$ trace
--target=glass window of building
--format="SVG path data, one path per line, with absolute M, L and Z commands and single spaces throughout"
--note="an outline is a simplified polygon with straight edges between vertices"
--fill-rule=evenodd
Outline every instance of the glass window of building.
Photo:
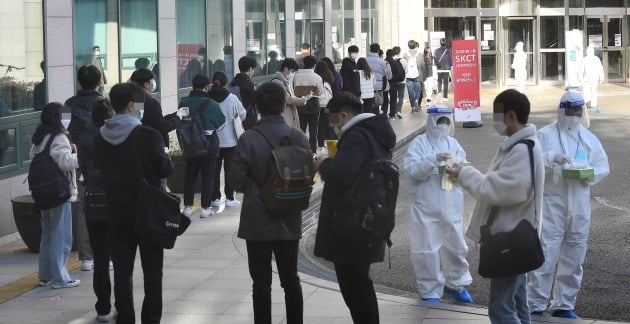
M 347 49 L 349 46 L 354 44 L 354 25 L 353 23 L 354 1 L 333 1 L 332 4 L 331 16 L 332 34 L 332 45 L 333 49 L 332 58 L 334 63 L 341 63 L 341 61 L 347 54 Z
M 434 21 L 434 31 L 444 31 L 447 41 L 457 40 L 461 40 L 474 37 L 476 39 L 476 17 L 436 17 Z
M 624 7 L 624 1 L 622 0 L 585 0 L 586 2 L 586 7 Z
M 544 0 L 540 1 L 540 7 L 547 8 L 564 8 L 564 0 Z
M 192 87 L 192 78 L 199 73 L 209 75 L 209 65 L 213 63 L 207 58 L 206 39 L 206 11 L 205 0 L 180 0 L 176 2 L 177 18 L 177 30 L 178 88 Z
M 376 9 L 375 0 L 362 0 L 361 17 L 361 44 L 360 49 L 364 50 L 366 53 L 369 52 L 369 45 L 377 40 L 378 30 L 378 12 Z
M 208 44 L 212 45 L 207 47 L 207 52 L 208 68 L 210 72 L 210 78 L 217 71 L 224 71 L 230 80 L 234 74 L 234 61 L 232 48 L 233 44 L 232 31 L 232 1 L 224 0 L 222 1 L 211 1 L 207 3 L 207 36 Z
M 296 59 L 301 66 L 302 58 L 309 55 L 313 55 L 320 59 L 326 56 L 324 41 L 324 7 L 323 0 L 295 0 L 295 15 L 296 55 Z
M 540 19 L 540 43 L 541 41 L 540 48 L 564 48 L 564 39 L 565 35 L 564 30 L 564 16 L 541 16 Z
M 564 23 L 564 16 L 544 16 L 540 18 L 540 40 L 541 62 L 540 61 L 541 77 L 542 80 L 564 80 L 564 71 L 565 55 L 564 50 L 565 44 L 564 40 L 565 36 Z
M 254 76 L 272 74 L 278 71 L 280 62 L 285 57 L 285 15 L 284 17 L 285 6 L 284 1 L 258 0 L 246 0 L 246 45 L 247 55 L 257 59 L 258 65 L 254 71 Z
M 146 68 L 152 70 L 156 66 L 158 57 L 157 13 L 157 0 L 120 0 L 120 68 L 121 80 L 128 80 L 132 73 L 138 68 Z M 159 79 L 158 75 L 155 79 Z M 153 72 L 158 72 L 157 69 Z
M 496 85 L 497 79 L 497 60 L 498 56 L 497 49 L 497 22 L 496 17 L 481 17 L 480 23 L 481 25 L 480 46 L 481 50 L 481 79 L 482 85 Z
M 579 30 L 583 30 L 584 28 L 584 16 L 569 16 L 569 30 L 577 29 Z
M 431 0 L 431 7 L 434 8 L 477 8 L 477 0 Z
M 29 152 L 31 144 L 31 137 L 36 127 L 39 123 L 39 111 L 47 102 L 47 87 L 46 78 L 44 73 L 46 69 L 44 52 L 43 7 L 42 1 L 23 1 L 12 0 L 2 2 L 0 9 L 0 64 L 0 178 L 5 178 L 26 167 L 29 160 Z
M 480 3 L 481 8 L 496 8 L 496 0 L 481 0 Z
M 74 63 L 76 69 L 84 65 L 95 65 L 101 72 L 103 85 L 98 91 L 106 94 L 110 88 L 120 80 L 119 75 L 118 27 L 117 4 L 118 3 L 106 0 L 74 0 L 73 17 L 74 45 Z
M 584 0 L 570 0 L 569 3 L 570 8 L 583 8 L 584 6 Z

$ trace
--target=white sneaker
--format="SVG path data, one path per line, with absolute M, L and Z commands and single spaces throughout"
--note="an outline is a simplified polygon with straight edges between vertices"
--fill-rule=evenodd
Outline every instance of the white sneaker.
M 223 201 L 222 199 L 216 199 L 212 201 L 211 204 L 212 207 L 220 207 L 220 206 Z
M 50 286 L 54 289 L 66 288 L 70 288 L 75 287 L 80 285 L 81 281 L 78 279 L 73 279 L 68 282 L 64 283 L 54 283 Z
M 109 261 L 109 270 L 114 270 L 114 266 L 112 261 Z
M 94 266 L 93 260 L 83 260 L 82 263 L 82 271 L 92 271 Z
M 201 212 L 200 213 L 200 218 L 206 218 L 214 215 L 214 211 L 211 208 L 207 207 L 209 208 L 202 208 Z
M 43 280 L 39 280 L 38 286 L 45 287 L 49 286 L 51 285 L 51 281 L 47 280 L 49 281 Z
M 188 206 L 186 207 L 185 207 L 183 211 L 183 215 L 189 218 L 191 217 L 192 213 L 193 212 L 192 207 Z
M 235 207 L 241 205 L 241 202 L 235 199 L 231 200 L 227 199 L 225 204 L 227 208 L 228 207 Z
M 100 322 L 109 322 L 111 317 L 110 318 L 110 314 L 106 314 L 102 315 L 97 315 L 97 321 Z

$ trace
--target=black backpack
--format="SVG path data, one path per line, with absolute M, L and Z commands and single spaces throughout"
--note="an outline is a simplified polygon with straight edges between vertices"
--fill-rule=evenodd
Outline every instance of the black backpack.
M 366 163 L 357 176 L 351 187 L 346 193 L 350 194 L 344 198 L 352 202 L 352 217 L 338 217 L 333 220 L 333 229 L 337 234 L 347 237 L 352 237 L 357 245 L 371 247 L 387 242 L 388 247 L 392 245 L 390 236 L 395 226 L 395 213 L 399 184 L 399 167 L 392 161 L 391 154 L 385 158 L 374 158 Z M 372 145 L 376 145 L 373 136 L 366 128 L 355 127 L 366 136 Z M 372 152 L 376 151 L 372 148 Z
M 246 108 L 246 116 L 244 121 L 243 119 L 243 125 L 244 131 L 254 127 L 258 120 L 258 116 L 256 110 L 252 104 L 248 104 Z M 238 85 L 229 85 L 228 90 L 238 98 L 240 102 L 244 105 L 243 99 L 241 93 L 241 87 Z
M 176 134 L 184 155 L 184 157 L 189 158 L 201 157 L 209 155 L 211 152 L 211 141 L 204 133 L 204 129 L 202 121 L 202 114 L 212 102 L 209 98 L 206 104 L 202 104 L 197 110 L 197 112 L 188 116 L 183 119 L 176 130 Z
M 41 209 L 50 209 L 60 205 L 69 200 L 71 196 L 70 187 L 70 181 L 68 178 L 67 173 L 62 171 L 54 160 L 50 155 L 50 146 L 57 134 L 51 133 L 44 149 L 34 156 L 29 167 L 28 179 L 29 189 L 35 202 L 35 207 Z
M 300 131 L 292 128 L 289 136 L 280 138 L 272 129 L 262 126 L 258 126 L 252 129 L 261 134 L 272 148 L 272 161 L 270 169 L 270 175 L 262 187 L 263 199 L 266 207 L 275 214 L 286 216 L 294 214 L 308 208 L 313 185 L 314 170 L 313 165 L 313 156 L 310 149 L 297 145 L 303 135 Z
M 405 80 L 405 72 L 403 67 L 401 63 L 400 64 L 400 59 L 396 59 L 396 60 L 392 59 L 392 61 L 390 65 L 392 73 L 392 77 L 391 81 L 395 83 L 399 83 Z

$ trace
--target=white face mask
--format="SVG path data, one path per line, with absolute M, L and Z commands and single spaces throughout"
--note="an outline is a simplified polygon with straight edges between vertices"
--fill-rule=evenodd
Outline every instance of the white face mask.
M 437 127 L 437 133 L 440 138 L 442 138 L 450 136 L 450 126 L 446 124 L 438 124 Z
M 494 113 L 493 116 L 493 126 L 498 134 L 504 136 L 508 135 L 507 134 L 507 125 L 503 123 L 504 118 L 504 114 L 502 113 Z
M 204 56 L 200 55 L 198 55 L 197 58 L 198 61 L 203 62 L 204 60 Z
M 562 116 L 558 121 L 559 127 L 560 125 L 561 130 L 566 131 L 574 131 L 578 129 L 581 123 L 582 116 Z
M 157 81 L 156 83 L 155 79 L 151 79 L 150 81 L 151 87 L 151 92 L 155 92 L 157 88 Z
M 95 51 L 94 54 L 96 56 L 100 56 L 100 51 Z
M 295 73 L 296 72 L 291 72 L 287 75 L 287 79 L 290 81 L 292 81 L 294 79 Z
M 350 56 L 351 59 L 356 61 L 357 60 L 359 56 L 358 53 L 351 53 Z

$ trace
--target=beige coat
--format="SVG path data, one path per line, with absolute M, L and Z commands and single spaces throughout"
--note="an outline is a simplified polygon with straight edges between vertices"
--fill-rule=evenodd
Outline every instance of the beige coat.
M 286 106 L 284 111 L 282 115 L 288 125 L 295 128 L 300 129 L 299 118 L 297 110 L 297 106 L 304 106 L 307 101 L 303 98 L 299 98 L 294 95 L 293 89 L 290 84 L 286 84 L 281 80 L 277 78 L 273 78 L 272 82 L 282 86 L 285 91 L 286 97 Z
M 71 197 L 68 201 L 76 201 L 78 195 L 75 170 L 79 167 L 77 153 L 72 153 L 72 148 L 68 136 L 61 134 L 57 134 L 52 143 L 50 149 L 50 155 L 57 164 L 61 171 L 66 172 L 70 181 L 70 187 Z M 29 154 L 31 159 L 38 153 L 44 150 L 50 136 L 51 135 L 46 135 L 40 143 L 40 144 L 32 146 Z

